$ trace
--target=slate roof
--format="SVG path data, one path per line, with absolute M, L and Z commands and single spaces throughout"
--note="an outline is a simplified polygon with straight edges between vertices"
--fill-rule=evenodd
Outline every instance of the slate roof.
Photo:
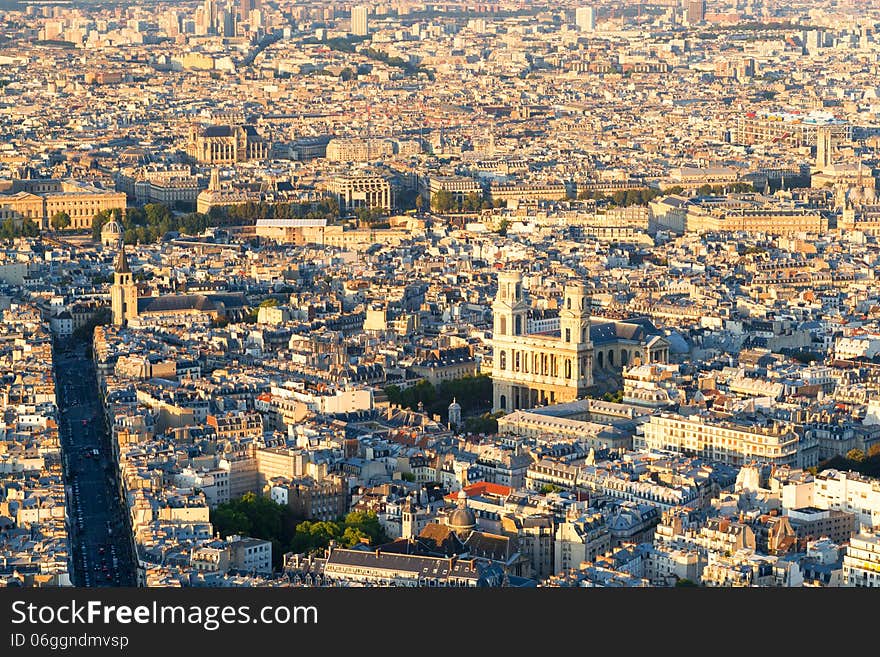
M 196 294 L 194 295 L 168 295 L 157 297 L 143 297 L 138 299 L 138 313 L 184 312 L 188 310 L 195 310 L 205 312 L 209 312 L 217 310 L 217 306 L 211 299 L 204 295 Z

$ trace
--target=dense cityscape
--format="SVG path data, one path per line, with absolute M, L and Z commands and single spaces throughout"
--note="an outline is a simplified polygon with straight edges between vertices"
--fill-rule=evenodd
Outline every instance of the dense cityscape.
M 874 0 L 646 0 L 333 3 L 319 0 L 267 0 L 0 2 L 0 587 L 880 587 L 880 8 Z

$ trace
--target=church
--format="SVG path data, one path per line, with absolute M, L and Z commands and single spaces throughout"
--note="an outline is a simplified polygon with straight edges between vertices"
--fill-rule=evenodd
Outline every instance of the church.
M 498 276 L 498 292 L 492 305 L 493 317 L 492 348 L 493 412 L 528 409 L 551 404 L 568 402 L 585 397 L 596 388 L 597 380 L 611 379 L 627 366 L 647 362 L 668 363 L 670 342 L 648 319 L 643 317 L 620 320 L 590 317 L 591 300 L 585 285 L 579 282 L 565 284 L 559 317 L 537 323 L 529 320 L 529 305 L 524 295 L 521 272 L 500 272 Z
M 181 322 L 192 323 L 201 321 L 209 322 L 228 315 L 230 310 L 243 309 L 245 302 L 241 295 L 231 294 L 216 295 L 194 294 L 177 294 L 139 297 L 137 287 L 127 260 L 124 244 L 120 243 L 119 250 L 114 266 L 114 282 L 111 288 L 111 304 L 113 325 L 126 326 Z
M 267 159 L 271 145 L 260 136 L 254 125 L 229 125 L 193 126 L 190 130 L 186 151 L 189 157 L 198 163 L 215 165 L 222 164 L 232 164 L 252 160 Z

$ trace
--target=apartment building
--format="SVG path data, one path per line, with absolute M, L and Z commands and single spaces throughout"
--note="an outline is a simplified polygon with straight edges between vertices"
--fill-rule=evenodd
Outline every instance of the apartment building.
M 652 417 L 643 427 L 643 436 L 636 436 L 633 447 L 691 455 L 735 466 L 745 464 L 752 461 L 797 467 L 807 467 L 818 464 L 818 440 L 801 434 L 795 426 L 784 423 L 766 423 L 712 419 L 700 415 L 687 417 L 669 413 L 663 413 Z

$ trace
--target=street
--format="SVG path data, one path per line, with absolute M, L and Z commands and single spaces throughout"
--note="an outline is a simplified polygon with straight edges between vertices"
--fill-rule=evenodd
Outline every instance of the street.
M 65 485 L 68 497 L 68 516 L 72 561 L 71 579 L 76 586 L 94 587 L 103 586 L 136 586 L 136 577 L 130 537 L 128 513 L 121 495 L 116 462 L 103 419 L 102 405 L 98 397 L 95 365 L 88 356 L 85 342 L 79 341 L 56 347 L 54 358 Z

